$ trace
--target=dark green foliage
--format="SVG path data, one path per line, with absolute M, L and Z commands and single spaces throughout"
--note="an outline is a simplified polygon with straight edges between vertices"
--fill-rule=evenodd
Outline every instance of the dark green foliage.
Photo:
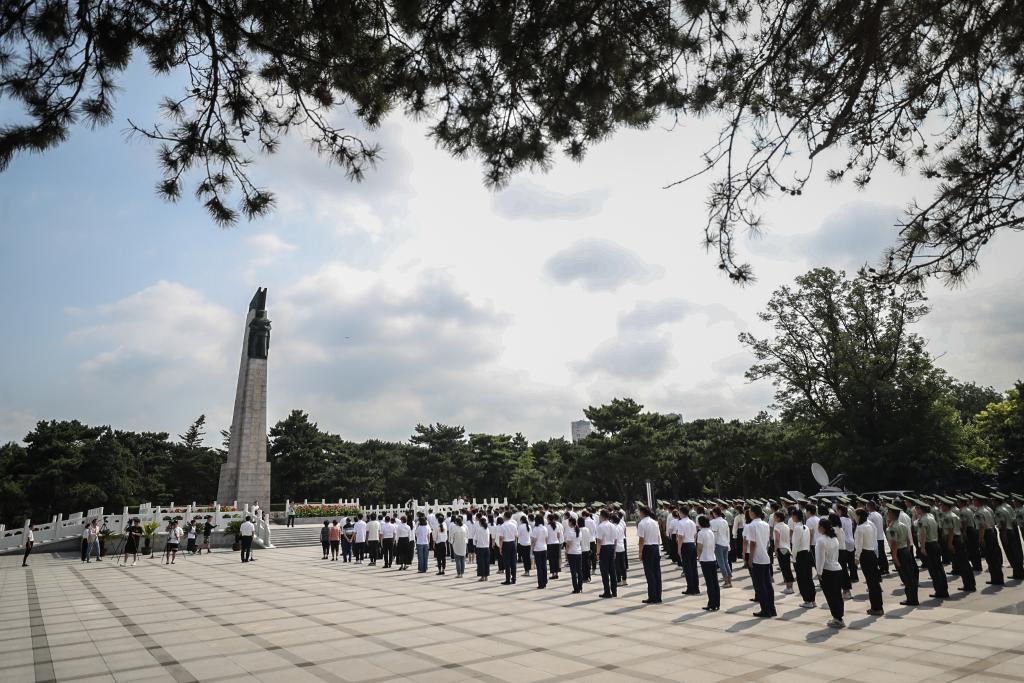
M 498 2 L 487 0 L 116 0 L 67 3 L 60 0 L 8 0 L 0 4 L 0 96 L 20 104 L 24 113 L 0 128 L 0 171 L 20 152 L 41 152 L 65 141 L 76 123 L 103 125 L 113 120 L 113 96 L 132 55 L 143 55 L 154 72 L 184 75 L 188 85 L 162 100 L 163 122 L 128 122 L 129 129 L 159 144 L 159 194 L 173 202 L 190 190 L 220 226 L 263 215 L 273 207 L 273 195 L 250 178 L 249 167 L 258 154 L 272 154 L 291 131 L 305 136 L 319 154 L 358 181 L 380 156 L 376 145 L 338 124 L 336 113 L 345 109 L 371 130 L 392 110 L 426 120 L 435 142 L 453 154 L 479 157 L 487 185 L 501 185 L 519 169 L 547 167 L 558 151 L 575 160 L 618 127 L 647 127 L 659 116 L 717 115 L 726 120 L 719 137 L 704 154 L 702 171 L 724 171 L 711 185 L 704 244 L 719 254 L 719 267 L 737 282 L 751 279 L 751 267 L 736 258 L 737 230 L 760 230 L 759 203 L 770 195 L 803 195 L 812 160 L 836 152 L 824 177 L 865 188 L 882 165 L 933 181 L 931 198 L 912 198 L 876 279 L 917 283 L 932 273 L 957 281 L 977 265 L 978 253 L 996 233 L 1024 226 L 1021 209 L 1024 144 L 1019 115 L 1024 105 L 1024 4 L 1012 2 L 917 0 L 911 2 L 750 0 L 598 0 Z

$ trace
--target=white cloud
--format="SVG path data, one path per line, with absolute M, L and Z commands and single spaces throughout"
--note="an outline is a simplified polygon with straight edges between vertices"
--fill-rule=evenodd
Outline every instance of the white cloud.
M 493 210 L 502 217 L 517 220 L 577 219 L 597 215 L 602 208 L 608 196 L 608 190 L 598 189 L 571 193 L 557 191 L 528 179 L 518 178 L 512 181 L 508 187 L 495 192 L 492 199 Z
M 664 273 L 661 267 L 646 262 L 636 253 L 612 241 L 596 239 L 583 239 L 554 254 L 544 265 L 545 274 L 556 282 L 562 284 L 580 283 L 584 288 L 594 291 L 613 291 L 629 283 L 645 284 L 657 279 Z

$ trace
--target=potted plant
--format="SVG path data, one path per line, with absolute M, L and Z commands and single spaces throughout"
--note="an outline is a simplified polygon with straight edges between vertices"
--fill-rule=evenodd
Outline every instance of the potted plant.
M 226 528 L 226 532 L 232 535 L 234 539 L 232 547 L 232 551 L 238 551 L 241 549 L 240 536 L 240 528 L 242 523 L 241 520 L 236 520 L 229 523 Z
M 142 550 L 142 555 L 150 555 L 152 551 L 152 540 L 156 532 L 159 527 L 159 523 L 155 521 L 145 522 L 142 526 L 144 542 L 144 546 Z

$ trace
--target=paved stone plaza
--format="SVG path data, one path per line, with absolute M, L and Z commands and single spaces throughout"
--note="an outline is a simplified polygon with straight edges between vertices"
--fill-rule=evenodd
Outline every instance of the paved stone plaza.
M 531 576 L 512 586 L 502 586 L 500 575 L 484 585 L 470 578 L 447 577 L 322 561 L 318 547 L 258 551 L 258 563 L 245 565 L 230 551 L 180 559 L 171 567 L 147 558 L 134 568 L 117 568 L 112 560 L 84 565 L 75 556 L 40 553 L 22 570 L 19 557 L 0 556 L 0 681 L 253 681 L 492 681 L 778 681 L 789 683 L 832 681 L 1024 681 L 1024 588 L 1013 580 L 1000 590 L 987 587 L 972 596 L 900 609 L 896 580 L 885 583 L 887 615 L 882 618 L 867 617 L 863 583 L 855 586 L 855 599 L 846 603 L 848 628 L 838 632 L 824 627 L 828 611 L 799 609 L 799 595 L 778 596 L 779 619 L 754 619 L 749 580 L 739 571 L 734 588 L 723 592 L 721 613 L 701 612 L 705 596 L 683 597 L 678 570 L 666 568 L 665 605 L 648 607 L 639 602 L 646 595 L 639 562 L 631 558 L 630 583 L 617 600 L 600 600 L 598 578 L 579 596 L 570 595 L 568 572 L 540 592 Z

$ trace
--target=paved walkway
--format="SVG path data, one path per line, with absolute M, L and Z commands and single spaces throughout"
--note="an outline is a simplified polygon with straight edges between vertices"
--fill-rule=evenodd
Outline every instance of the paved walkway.
M 85 565 L 73 557 L 43 553 L 33 556 L 28 571 L 19 567 L 20 557 L 0 556 L 0 681 L 259 681 L 276 682 L 511 681 L 552 683 L 571 680 L 668 682 L 823 681 L 1024 681 L 1024 588 L 1016 582 L 939 604 L 933 600 L 916 609 L 900 608 L 896 580 L 885 581 L 886 617 L 867 617 L 863 583 L 855 585 L 855 599 L 846 603 L 848 628 L 838 632 L 824 627 L 828 611 L 799 609 L 799 595 L 778 596 L 779 619 L 754 619 L 749 579 L 742 575 L 723 595 L 721 613 L 701 612 L 704 596 L 684 597 L 678 571 L 666 566 L 665 605 L 642 606 L 645 589 L 640 563 L 631 559 L 629 585 L 616 600 L 600 600 L 597 578 L 581 595 L 571 595 L 567 572 L 540 592 L 533 577 L 502 587 L 500 576 L 485 584 L 456 578 L 321 561 L 319 547 L 260 551 L 257 563 L 243 564 L 229 551 L 179 559 L 172 567 L 147 558 L 134 568 L 118 568 L 110 561 Z

